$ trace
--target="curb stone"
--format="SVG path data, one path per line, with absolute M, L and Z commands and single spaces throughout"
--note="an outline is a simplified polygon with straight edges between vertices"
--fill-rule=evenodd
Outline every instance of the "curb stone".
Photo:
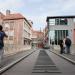
M 32 54 L 32 53 L 36 51 L 33 51 L 24 56 L 20 58 L 15 61 L 14 61 L 8 65 L 4 67 L 1 69 L 0 70 L 0 74 L 4 73 L 6 71 L 12 67 L 16 64 L 23 60 L 25 58 Z
M 64 59 L 65 59 L 74 65 L 75 65 L 75 61 L 67 57 L 57 53 L 53 51 L 48 50 L 51 52 L 63 58 Z

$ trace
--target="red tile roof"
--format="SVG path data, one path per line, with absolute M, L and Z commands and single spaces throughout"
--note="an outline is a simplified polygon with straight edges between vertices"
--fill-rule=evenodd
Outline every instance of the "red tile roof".
M 12 14 L 4 15 L 1 13 L 0 14 L 0 19 L 7 20 L 16 20 L 21 19 L 25 19 L 30 26 L 31 28 L 31 25 L 29 21 L 22 15 L 20 13 L 16 13 Z
M 11 20 L 20 19 L 24 19 L 26 18 L 19 13 L 15 13 L 17 14 L 10 14 L 5 16 L 4 19 L 5 20 Z
M 33 30 L 32 28 L 32 35 L 36 35 L 38 37 L 43 37 L 44 33 L 39 31 Z

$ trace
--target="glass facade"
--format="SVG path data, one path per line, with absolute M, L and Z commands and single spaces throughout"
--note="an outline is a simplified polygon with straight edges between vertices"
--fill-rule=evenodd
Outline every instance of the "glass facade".
M 63 39 L 62 40 L 67 36 L 68 36 L 68 30 L 59 30 L 59 27 L 58 30 L 49 31 L 50 43 L 50 44 L 54 44 L 53 43 L 57 45 L 59 44 L 59 40 Z M 68 19 L 66 18 L 50 18 L 49 21 L 49 25 L 68 25 Z
M 57 18 L 53 19 L 49 19 L 49 25 L 68 25 L 68 21 L 67 18 Z
M 61 19 L 56 19 L 56 25 L 67 25 L 68 23 L 66 18 L 59 18 Z
M 62 40 L 67 36 L 68 36 L 68 30 L 55 30 L 55 43 L 56 45 L 59 44 L 59 40 L 63 39 Z
M 55 19 L 49 19 L 49 25 L 55 25 Z
M 59 44 L 59 40 L 63 39 L 62 40 L 67 36 L 68 36 L 68 30 L 57 30 L 53 31 L 50 31 L 49 34 L 50 40 L 50 44 L 54 43 L 54 44 L 58 45 Z

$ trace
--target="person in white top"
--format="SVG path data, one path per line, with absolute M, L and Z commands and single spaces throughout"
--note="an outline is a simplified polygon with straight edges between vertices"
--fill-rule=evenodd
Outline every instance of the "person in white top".
M 66 46 L 65 43 L 66 38 L 64 38 L 63 41 L 63 46 L 64 50 L 63 48 L 64 53 L 66 53 L 66 48 L 65 50 Z

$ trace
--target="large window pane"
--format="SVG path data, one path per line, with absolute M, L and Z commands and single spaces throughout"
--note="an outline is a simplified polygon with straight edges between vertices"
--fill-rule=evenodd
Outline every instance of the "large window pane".
M 60 25 L 67 25 L 67 19 L 62 19 L 64 18 L 60 19 Z
M 55 19 L 49 19 L 49 25 L 55 25 Z
M 51 45 L 53 41 L 54 43 L 55 37 L 55 31 L 50 31 L 49 35 L 50 39 L 50 40 Z
M 67 25 L 68 24 L 67 21 L 68 23 L 67 19 L 68 18 L 58 18 L 55 20 L 55 24 L 58 25 Z

